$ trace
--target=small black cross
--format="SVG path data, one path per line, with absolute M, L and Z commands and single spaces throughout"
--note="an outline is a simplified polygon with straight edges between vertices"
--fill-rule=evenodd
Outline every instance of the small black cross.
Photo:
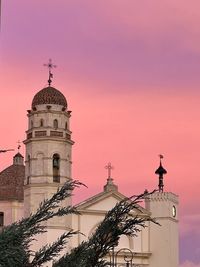
M 20 143 L 21 144 L 20 140 L 18 140 L 17 144 L 18 142 L 18 154 L 19 152 L 21 147 Z

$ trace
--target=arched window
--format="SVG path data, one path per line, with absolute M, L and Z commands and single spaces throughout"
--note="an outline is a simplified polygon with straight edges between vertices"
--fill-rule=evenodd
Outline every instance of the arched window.
M 65 130 L 69 129 L 68 128 L 68 123 L 66 121 L 65 126 Z
M 53 126 L 56 130 L 58 127 L 58 120 L 56 118 L 53 123 Z
M 44 125 L 44 120 L 42 119 L 40 119 L 40 127 L 43 127 Z
M 0 227 L 3 227 L 4 225 L 4 213 L 2 212 L 0 212 Z
M 60 156 L 58 154 L 54 154 L 53 157 L 53 163 L 52 161 L 53 165 L 53 182 L 58 182 L 59 184 L 60 180 Z

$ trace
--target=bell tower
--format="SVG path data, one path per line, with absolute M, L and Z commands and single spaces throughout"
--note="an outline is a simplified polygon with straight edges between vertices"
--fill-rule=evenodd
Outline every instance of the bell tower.
M 26 149 L 24 194 L 25 216 L 28 216 L 31 212 L 35 212 L 40 204 L 43 200 L 51 197 L 66 181 L 71 179 L 71 170 L 72 160 L 71 162 L 72 146 L 74 143 L 71 138 L 70 121 L 71 111 L 68 110 L 66 98 L 60 91 L 51 86 L 50 76 L 49 86 L 41 90 L 34 96 L 31 108 L 28 112 L 28 128 L 26 132 L 26 139 L 24 142 Z M 37 244 L 45 244 L 54 241 L 62 234 L 71 227 L 71 220 L 70 216 L 64 216 L 59 219 L 55 218 L 47 222 L 47 233 L 42 235 L 42 240 L 33 245 L 35 250 L 38 250 Z M 62 205 L 71 205 L 71 200 L 70 198 L 64 201 Z
M 159 226 L 153 223 L 150 223 L 149 231 L 150 237 L 150 252 L 153 254 L 150 258 L 150 266 L 159 267 L 179 267 L 178 258 L 179 252 L 178 247 L 178 196 L 171 192 L 164 192 L 164 179 L 163 175 L 167 173 L 167 172 L 162 165 L 162 161 L 163 156 L 160 154 L 160 165 L 155 172 L 159 177 L 158 191 L 150 195 L 145 201 L 145 206 L 148 211 L 151 212 L 151 217 L 156 219 L 156 221 L 161 225 Z

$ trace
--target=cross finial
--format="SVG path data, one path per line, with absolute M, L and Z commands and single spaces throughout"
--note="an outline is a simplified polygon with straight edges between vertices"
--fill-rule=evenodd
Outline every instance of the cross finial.
M 58 67 L 52 63 L 52 59 L 49 59 L 49 62 L 46 64 L 43 65 L 46 66 L 49 70 L 49 77 L 48 82 L 49 86 L 51 86 L 52 80 L 51 78 L 53 78 L 53 75 L 51 71 L 52 69 Z
M 159 154 L 160 161 L 160 165 L 162 165 L 162 159 L 165 157 L 161 154 Z
M 111 177 L 111 170 L 115 168 L 111 165 L 110 161 L 105 167 L 108 171 L 108 179 L 112 178 Z
M 18 142 L 18 154 L 19 152 L 21 147 L 20 143 L 21 144 L 20 140 L 18 140 L 17 144 Z

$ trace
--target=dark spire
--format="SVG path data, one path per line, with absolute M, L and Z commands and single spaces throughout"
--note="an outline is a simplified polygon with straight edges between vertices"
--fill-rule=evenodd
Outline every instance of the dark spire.
M 51 59 L 48 60 L 50 61 L 46 64 L 43 65 L 47 67 L 48 67 L 49 71 L 49 77 L 48 82 L 50 88 L 52 82 L 53 74 L 51 71 L 52 69 L 57 67 L 57 66 L 53 64 Z
M 159 175 L 159 185 L 158 183 L 159 192 L 163 192 L 164 184 L 163 179 L 163 175 L 167 174 L 167 171 L 163 168 L 162 163 L 162 159 L 164 158 L 163 155 L 159 155 L 160 159 L 160 164 L 159 168 L 155 171 L 155 174 Z

